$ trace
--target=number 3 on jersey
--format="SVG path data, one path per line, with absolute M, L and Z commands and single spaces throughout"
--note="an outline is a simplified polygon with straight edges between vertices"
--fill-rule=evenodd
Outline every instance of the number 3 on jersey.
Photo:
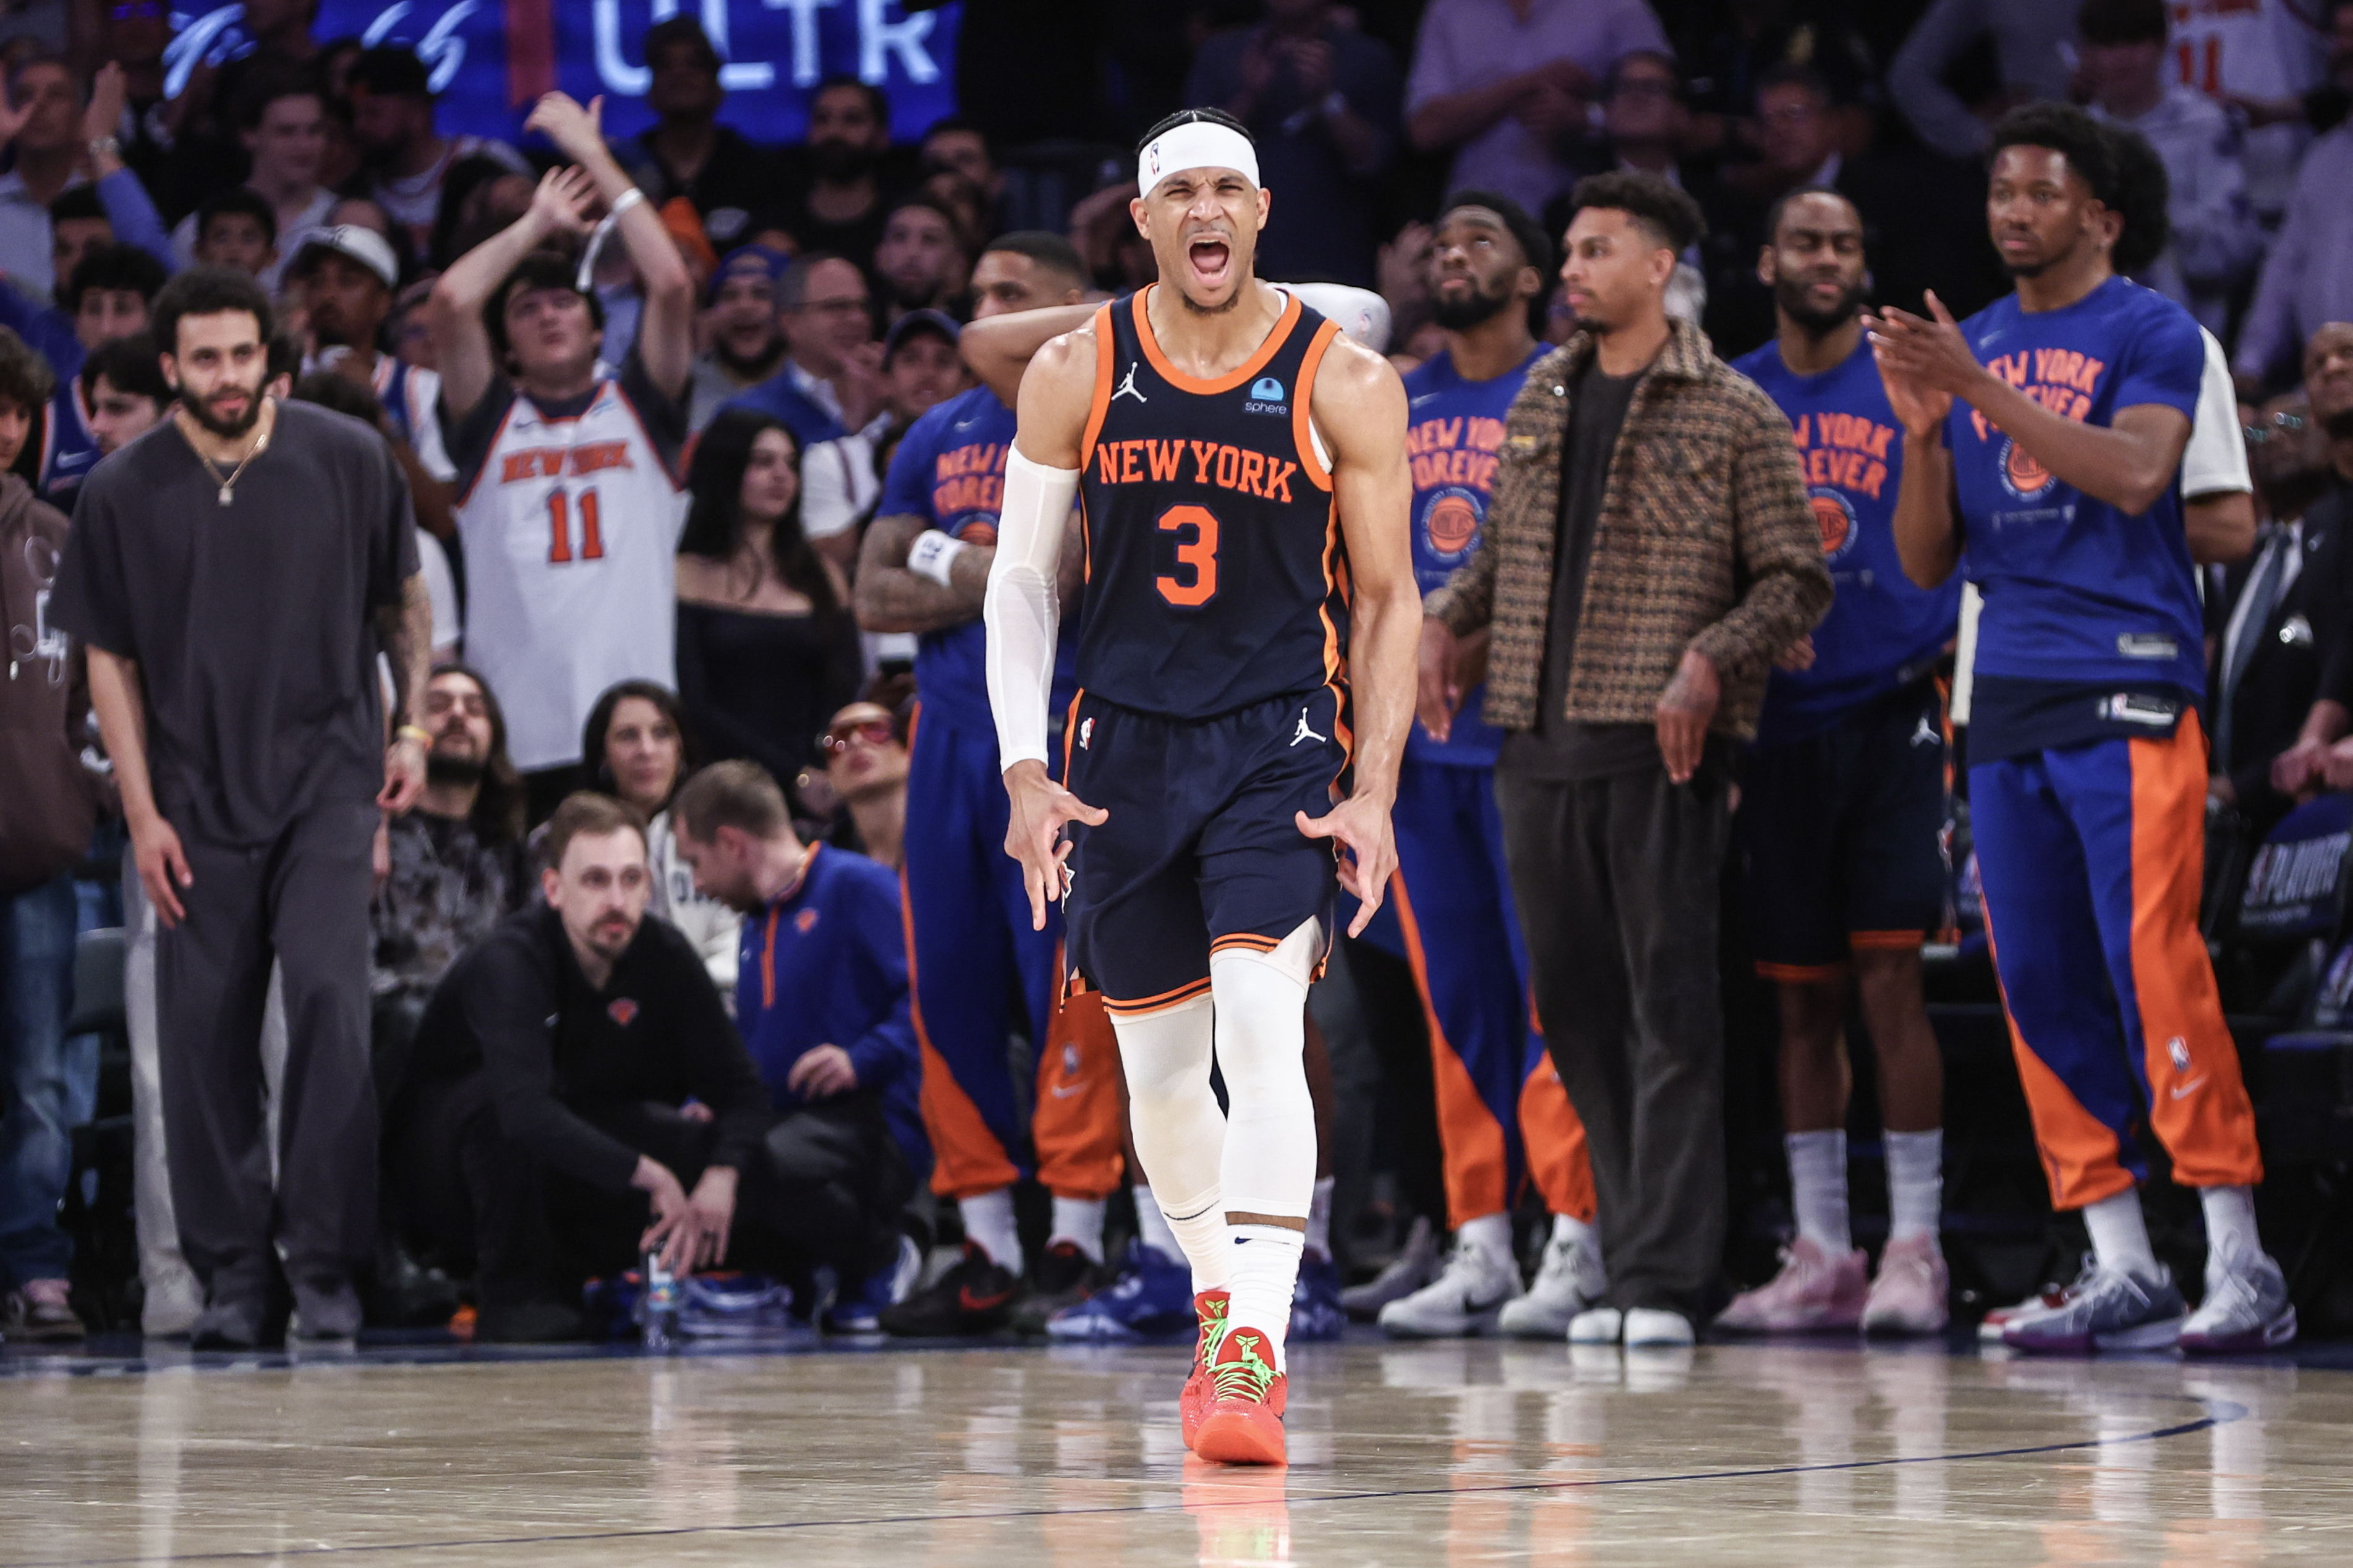
M 1180 573 L 1156 576 L 1155 584 L 1166 602 L 1180 607 L 1198 607 L 1208 602 L 1218 593 L 1218 569 L 1219 523 L 1208 508 L 1194 503 L 1173 507 L 1160 516 L 1157 522 L 1159 531 L 1179 534 L 1175 555 Z
M 571 539 L 569 494 L 560 487 L 550 490 L 547 500 L 551 535 L 550 563 L 565 563 L 575 559 Z M 593 488 L 582 490 L 577 502 L 582 528 L 578 560 L 598 560 L 604 556 L 597 493 Z

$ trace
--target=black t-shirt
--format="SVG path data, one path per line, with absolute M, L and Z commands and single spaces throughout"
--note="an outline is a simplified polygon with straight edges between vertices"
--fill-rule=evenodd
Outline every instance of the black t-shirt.
M 311 404 L 280 402 L 271 439 L 236 479 L 231 503 L 171 418 L 98 465 L 85 480 L 49 606 L 60 627 L 139 666 L 144 690 L 147 758 L 158 806 L 177 829 L 219 844 L 259 844 L 275 838 L 294 816 L 319 805 L 372 801 L 383 784 L 384 736 L 373 612 L 400 605 L 405 581 L 419 570 L 409 490 L 381 435 L 363 423 Z
M 1614 449 L 1641 373 L 1615 377 L 1600 372 L 1597 359 L 1588 361 L 1573 384 L 1563 460 L 1552 599 L 1536 727 L 1506 735 L 1499 761 L 1524 775 L 1560 780 L 1588 779 L 1661 765 L 1655 730 L 1649 725 L 1573 721 L 1563 718 L 1585 587 Z
M 453 964 L 427 1005 L 417 1034 L 411 1073 L 424 1079 L 455 1078 L 480 1069 L 488 1078 L 501 1132 L 545 1164 L 589 1184 L 615 1193 L 627 1189 L 640 1153 L 584 1118 L 604 1108 L 655 1102 L 676 1107 L 691 1097 L 714 1110 L 719 1133 L 710 1163 L 741 1169 L 773 1121 L 767 1092 L 692 943 L 667 921 L 648 915 L 601 990 L 589 985 L 554 910 L 536 904 L 503 921 Z
M 746 242 L 755 230 L 772 219 L 781 202 L 781 164 L 775 151 L 753 143 L 730 126 L 716 126 L 712 148 L 691 180 L 681 181 L 657 151 L 657 131 L 650 128 L 625 145 L 630 175 L 658 208 L 682 194 L 694 205 L 712 245 L 723 253 Z

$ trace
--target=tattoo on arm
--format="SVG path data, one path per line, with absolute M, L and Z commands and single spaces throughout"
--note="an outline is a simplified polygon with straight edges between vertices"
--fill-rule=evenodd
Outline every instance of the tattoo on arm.
M 419 723 L 415 706 L 430 674 L 432 620 L 430 602 L 422 573 L 412 574 L 403 582 L 401 604 L 377 609 L 376 619 L 381 646 L 391 668 L 394 687 L 392 726 Z
M 929 632 L 976 620 L 981 613 L 981 599 L 943 585 L 906 569 L 908 548 L 927 525 L 922 518 L 902 514 L 877 519 L 868 531 L 856 580 L 856 609 L 860 626 L 871 632 Z M 957 565 L 962 576 L 965 563 L 960 559 Z

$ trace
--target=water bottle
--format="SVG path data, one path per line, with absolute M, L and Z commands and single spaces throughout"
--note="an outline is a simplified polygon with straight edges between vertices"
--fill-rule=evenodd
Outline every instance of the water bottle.
M 649 1251 L 642 1259 L 644 1288 L 638 1309 L 643 1345 L 650 1350 L 668 1350 L 675 1344 L 679 1337 L 680 1288 L 677 1278 L 661 1259 L 659 1251 Z

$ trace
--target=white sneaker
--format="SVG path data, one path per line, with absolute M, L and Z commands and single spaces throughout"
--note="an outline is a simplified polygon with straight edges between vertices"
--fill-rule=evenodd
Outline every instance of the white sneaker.
M 2053 1310 L 2064 1304 L 2070 1296 L 2094 1275 L 2097 1266 L 2094 1254 L 2087 1252 L 2083 1255 L 2078 1275 L 2073 1282 L 2063 1287 L 2053 1287 L 2010 1306 L 1996 1308 L 1989 1311 L 1979 1324 L 1978 1337 L 1982 1343 L 2002 1343 L 2008 1325 Z
M 2278 1264 L 2263 1253 L 2225 1260 L 2217 1250 L 2210 1253 L 2206 1271 L 2206 1292 L 2200 1307 L 2184 1321 L 2178 1343 L 2185 1353 L 2220 1355 L 2258 1352 L 2292 1343 L 2297 1333 L 2296 1311 L 2289 1300 L 2283 1273 Z
M 1440 1272 L 1441 1258 L 1438 1236 L 1427 1216 L 1416 1218 L 1401 1251 L 1371 1281 L 1342 1290 L 1341 1304 L 1350 1318 L 1375 1319 L 1384 1307 L 1423 1288 Z
M 1503 1306 L 1497 1323 L 1503 1332 L 1520 1338 L 1561 1339 L 1572 1321 L 1594 1302 L 1606 1289 L 1606 1277 L 1596 1237 L 1589 1233 L 1582 1237 L 1556 1237 L 1547 1244 L 1537 1276 L 1525 1295 Z
M 1695 1337 L 1692 1321 L 1681 1313 L 1671 1310 L 1637 1308 L 1629 1310 L 1624 1313 L 1623 1343 L 1628 1350 L 1687 1348 L 1694 1345 Z
M 1624 1314 L 1618 1308 L 1604 1306 L 1590 1308 L 1576 1315 L 1567 1330 L 1567 1342 L 1573 1346 L 1611 1346 L 1619 1344 L 1622 1337 Z
M 203 1308 L 203 1295 L 192 1271 L 182 1268 L 170 1271 L 148 1288 L 142 1306 L 142 1334 L 153 1338 L 185 1338 L 191 1333 Z
M 1468 1238 L 1460 1240 L 1441 1273 L 1430 1285 L 1382 1307 L 1377 1321 L 1385 1332 L 1399 1338 L 1450 1338 L 1482 1333 L 1494 1328 L 1504 1305 L 1523 1296 L 1523 1287 L 1515 1266 L 1509 1258 L 1499 1258 Z

